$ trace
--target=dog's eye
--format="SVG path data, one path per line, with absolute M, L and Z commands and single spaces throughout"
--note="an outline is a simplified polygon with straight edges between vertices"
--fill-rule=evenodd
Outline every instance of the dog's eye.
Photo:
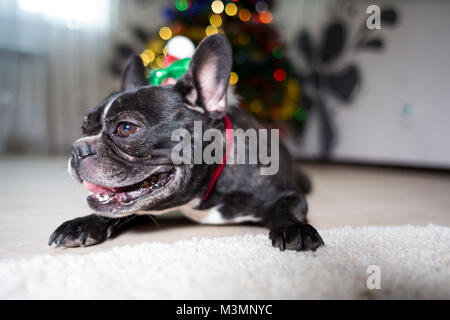
M 117 134 L 122 137 L 127 137 L 134 134 L 138 131 L 139 127 L 138 127 L 135 125 L 127 122 L 123 122 L 119 124 L 117 128 Z

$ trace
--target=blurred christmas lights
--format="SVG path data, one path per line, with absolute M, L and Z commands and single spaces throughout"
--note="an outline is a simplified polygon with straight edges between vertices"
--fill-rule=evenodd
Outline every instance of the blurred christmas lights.
M 214 26 L 210 25 L 206 27 L 205 32 L 205 33 L 207 36 L 218 33 L 218 29 Z
M 239 77 L 238 77 L 237 73 L 233 72 L 230 73 L 230 78 L 229 82 L 231 85 L 235 85 L 238 81 Z
M 271 23 L 272 19 L 272 15 L 271 12 L 267 11 L 264 11 L 260 13 L 259 18 L 260 22 L 267 24 Z
M 266 2 L 264 1 L 258 1 L 255 6 L 256 11 L 259 13 L 263 12 L 267 10 L 268 10 L 268 6 Z
M 250 110 L 255 113 L 258 113 L 262 111 L 263 107 L 263 106 L 260 100 L 256 99 L 255 99 L 250 102 Z
M 284 50 L 283 46 L 279 45 L 276 45 L 272 50 L 272 54 L 276 59 L 280 59 L 284 57 Z
M 143 62 L 145 67 L 147 67 L 151 61 L 152 62 L 155 58 L 155 55 L 153 51 L 149 49 L 146 49 L 140 56 Z
M 189 0 L 176 0 L 175 2 L 175 6 L 177 10 L 182 12 L 190 8 L 191 5 Z
M 251 12 L 247 9 L 241 9 L 239 12 L 239 19 L 244 22 L 246 22 L 250 20 L 251 16 Z
M 225 11 L 227 15 L 232 16 L 236 15 L 236 14 L 238 10 L 237 6 L 235 5 L 237 4 L 232 3 L 228 3 L 225 7 Z
M 216 0 L 212 2 L 211 7 L 212 11 L 217 14 L 218 14 L 222 13 L 224 9 L 224 5 L 223 5 L 222 1 L 218 0 Z
M 161 38 L 161 39 L 166 40 L 170 39 L 172 36 L 172 32 L 170 28 L 168 27 L 163 27 L 159 29 L 159 34 Z
M 279 82 L 283 81 L 286 77 L 286 73 L 283 69 L 279 68 L 275 70 L 274 75 L 274 79 Z
M 215 27 L 220 27 L 222 24 L 222 17 L 221 19 L 220 15 L 214 14 L 212 15 L 211 15 L 209 20 L 211 25 Z

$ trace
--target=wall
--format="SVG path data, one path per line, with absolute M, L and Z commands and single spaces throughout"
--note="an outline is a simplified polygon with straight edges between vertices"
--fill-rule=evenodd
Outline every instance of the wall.
M 332 99 L 328 100 L 328 106 L 335 124 L 337 135 L 336 145 L 331 155 L 333 159 L 394 164 L 450 168 L 450 105 L 450 62 L 450 20 L 448 16 L 450 9 L 450 1 L 359 1 L 357 8 L 359 17 L 367 16 L 365 9 L 370 4 L 396 8 L 399 14 L 399 24 L 394 28 L 382 27 L 381 31 L 375 31 L 385 39 L 386 48 L 380 53 L 361 53 L 348 58 L 360 67 L 362 78 L 362 84 L 352 104 L 344 106 L 339 102 Z M 301 26 L 305 26 L 318 36 L 325 22 L 333 16 L 329 3 L 324 1 L 313 2 L 307 1 L 282 1 L 276 13 L 275 20 L 292 48 L 296 45 L 296 37 Z M 313 113 L 311 121 L 308 125 L 306 137 L 301 141 L 297 141 L 296 155 L 313 157 L 318 155 L 318 130 L 317 115 Z M 291 50 L 291 55 L 300 66 L 302 62 L 297 53 Z

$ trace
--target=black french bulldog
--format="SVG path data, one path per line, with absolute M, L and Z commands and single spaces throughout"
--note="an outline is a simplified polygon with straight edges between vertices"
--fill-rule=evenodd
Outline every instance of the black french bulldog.
M 202 223 L 219 224 L 249 221 L 258 222 L 270 228 L 269 236 L 273 245 L 281 249 L 304 250 L 315 250 L 324 242 L 315 228 L 308 224 L 306 219 L 307 205 L 304 194 L 308 192 L 310 187 L 309 180 L 302 174 L 294 170 L 294 164 L 286 149 L 280 143 L 279 154 L 279 171 L 273 175 L 260 175 L 261 163 L 225 165 L 207 199 L 202 199 L 217 167 L 213 164 L 175 164 L 171 159 L 171 151 L 178 142 L 170 138 L 175 129 L 184 128 L 193 134 L 193 121 L 201 121 L 204 130 L 213 128 L 225 131 L 224 116 L 228 116 L 234 129 L 264 128 L 255 118 L 241 108 L 227 108 L 227 91 L 232 62 L 232 55 L 230 45 L 224 36 L 216 34 L 205 38 L 198 46 L 185 75 L 174 84 L 157 86 L 149 86 L 144 73 L 144 67 L 140 58 L 136 55 L 130 60 L 123 77 L 121 91 L 111 95 L 86 115 L 82 126 L 83 136 L 73 144 L 72 156 L 69 162 L 69 172 L 92 192 L 87 199 L 89 205 L 96 213 L 65 222 L 50 236 L 49 245 L 72 247 L 94 245 L 110 237 L 123 217 L 142 214 L 160 214 L 170 210 L 177 209 L 190 218 Z

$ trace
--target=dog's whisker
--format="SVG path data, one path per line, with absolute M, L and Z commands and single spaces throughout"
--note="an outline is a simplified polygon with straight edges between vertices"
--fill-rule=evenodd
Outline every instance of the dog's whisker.
M 122 220 L 124 220 L 123 218 L 117 220 L 119 221 L 115 223 L 119 225 L 116 226 L 116 228 L 120 228 L 120 227 L 136 217 L 135 215 L 130 215 L 132 216 L 128 216 L 125 218 L 125 221 L 123 221 L 120 223 L 118 223 Z
M 161 228 L 159 224 L 155 218 L 150 214 L 147 214 L 148 217 L 154 222 L 155 222 L 155 223 L 159 229 Z

